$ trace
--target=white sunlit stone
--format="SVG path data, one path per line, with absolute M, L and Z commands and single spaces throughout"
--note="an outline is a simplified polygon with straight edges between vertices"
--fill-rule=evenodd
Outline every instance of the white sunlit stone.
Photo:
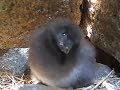
M 89 9 L 90 12 L 94 12 L 95 10 L 93 6 L 92 5 Z
M 96 3 L 97 0 L 91 0 L 92 3 Z
M 89 25 L 87 27 L 87 36 L 90 38 L 92 34 L 92 27 L 93 26 Z

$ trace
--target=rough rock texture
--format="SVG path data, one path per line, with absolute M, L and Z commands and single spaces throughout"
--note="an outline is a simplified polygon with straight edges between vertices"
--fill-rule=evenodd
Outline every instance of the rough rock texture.
M 28 65 L 27 64 L 28 50 L 28 48 L 16 48 L 12 49 L 9 49 L 7 53 L 6 53 L 2 56 L 0 58 L 0 69 L 5 70 L 11 71 L 10 72 L 14 75 L 19 75 L 23 74 L 26 69 Z
M 28 38 L 31 32 L 33 32 L 34 28 L 39 25 L 40 26 L 44 24 L 50 20 L 56 17 L 67 17 L 72 19 L 75 23 L 79 24 L 80 20 L 80 13 L 79 6 L 81 5 L 82 1 L 83 0 L 0 0 L 0 48 L 7 48 L 20 47 L 24 47 L 28 46 L 27 44 Z
M 91 39 L 92 42 L 100 48 L 106 52 L 112 55 L 113 56 L 120 62 L 120 0 L 97 0 L 92 6 L 94 7 L 92 8 L 96 10 L 95 11 L 93 10 L 91 15 L 93 26 L 92 25 L 93 33 Z
M 106 65 L 102 65 L 104 64 L 97 63 L 96 66 L 96 70 L 94 79 L 94 83 L 98 83 L 102 78 L 107 76 L 111 71 L 111 69 Z

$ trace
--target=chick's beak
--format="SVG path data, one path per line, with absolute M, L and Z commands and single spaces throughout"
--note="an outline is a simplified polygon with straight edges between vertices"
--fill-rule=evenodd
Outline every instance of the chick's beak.
M 66 46 L 63 50 L 64 53 L 67 54 L 69 53 L 71 48 L 67 47 Z
M 68 54 L 73 46 L 73 42 L 70 40 L 65 40 L 61 42 L 60 41 L 60 46 L 59 46 L 62 52 L 65 52 L 63 53 Z

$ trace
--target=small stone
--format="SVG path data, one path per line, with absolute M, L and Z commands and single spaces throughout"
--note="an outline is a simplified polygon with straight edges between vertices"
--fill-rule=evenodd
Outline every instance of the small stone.
M 6 53 L 1 57 L 0 58 L 0 68 L 3 70 L 8 70 L 14 75 L 19 75 L 23 74 L 27 67 L 27 63 L 28 51 L 27 53 L 28 49 L 29 48 L 12 48 L 14 49 L 9 49 L 7 53 Z
M 96 70 L 95 75 L 94 83 L 96 83 L 100 80 L 107 76 L 111 71 L 111 69 L 106 65 L 99 63 L 97 63 L 96 68 L 97 66 Z

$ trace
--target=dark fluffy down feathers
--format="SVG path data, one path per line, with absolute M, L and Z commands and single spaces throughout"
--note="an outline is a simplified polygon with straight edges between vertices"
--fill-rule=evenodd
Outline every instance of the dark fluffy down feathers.
M 29 63 L 32 74 L 38 81 L 43 83 L 47 85 L 60 87 L 64 88 L 68 88 L 72 87 L 74 88 L 86 86 L 90 85 L 92 83 L 95 72 L 95 62 L 96 64 L 95 57 L 95 51 L 93 45 L 84 39 L 82 35 L 81 31 L 79 27 L 69 20 L 64 18 L 59 18 L 38 29 L 38 31 L 37 31 L 32 35 L 30 43 L 29 58 Z

